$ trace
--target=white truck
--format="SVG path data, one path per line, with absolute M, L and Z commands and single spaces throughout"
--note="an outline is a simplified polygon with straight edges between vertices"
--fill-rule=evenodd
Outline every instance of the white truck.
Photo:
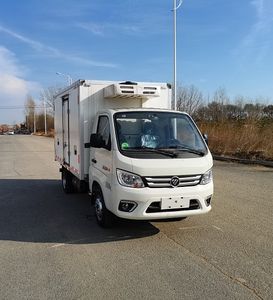
M 94 204 L 97 222 L 103 227 L 110 227 L 114 216 L 127 219 L 144 220 L 179 218 L 206 213 L 211 210 L 211 201 L 213 193 L 213 185 L 212 172 L 213 160 L 207 145 L 206 137 L 201 134 L 193 120 L 188 114 L 171 110 L 171 86 L 165 83 L 96 81 L 90 80 L 79 80 L 55 96 L 55 158 L 61 165 L 62 185 L 65 192 L 88 191 Z

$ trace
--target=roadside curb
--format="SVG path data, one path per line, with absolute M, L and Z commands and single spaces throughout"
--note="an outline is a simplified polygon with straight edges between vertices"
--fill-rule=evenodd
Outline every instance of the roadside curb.
M 254 160 L 244 159 L 232 157 L 217 155 L 211 154 L 213 155 L 213 159 L 221 161 L 234 162 L 246 164 L 251 164 L 260 165 L 273 168 L 273 161 Z

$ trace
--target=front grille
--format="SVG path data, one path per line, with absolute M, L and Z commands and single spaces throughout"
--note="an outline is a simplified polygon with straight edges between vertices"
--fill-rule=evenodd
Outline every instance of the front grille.
M 156 177 L 144 177 L 145 182 L 148 187 L 153 188 L 172 188 L 174 187 L 171 183 L 171 180 L 173 176 L 160 176 Z M 200 183 L 201 177 L 201 175 L 188 175 L 186 176 L 174 176 L 179 178 L 179 182 L 177 186 L 176 187 L 181 187 L 194 186 Z

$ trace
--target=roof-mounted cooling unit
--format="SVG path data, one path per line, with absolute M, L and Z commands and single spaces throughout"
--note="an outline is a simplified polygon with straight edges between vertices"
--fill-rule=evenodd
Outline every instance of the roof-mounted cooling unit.
M 104 88 L 104 97 L 107 98 L 143 98 L 158 97 L 160 94 L 160 87 L 156 86 L 141 85 L 131 84 L 114 84 Z

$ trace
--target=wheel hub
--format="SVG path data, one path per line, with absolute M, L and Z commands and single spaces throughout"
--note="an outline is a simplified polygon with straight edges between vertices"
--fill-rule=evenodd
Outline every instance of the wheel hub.
M 66 178 L 64 176 L 62 179 L 63 188 L 65 189 L 66 187 Z
M 100 197 L 96 197 L 95 204 L 95 209 L 96 215 L 99 220 L 102 220 L 103 212 L 103 208 L 102 203 Z

